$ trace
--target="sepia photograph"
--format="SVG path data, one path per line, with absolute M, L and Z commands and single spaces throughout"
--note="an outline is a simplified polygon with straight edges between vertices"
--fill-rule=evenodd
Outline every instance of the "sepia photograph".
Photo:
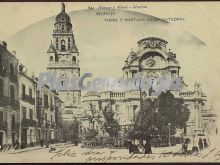
M 172 163 L 178 162 L 209 163 L 220 162 L 220 123 L 219 119 L 220 111 L 220 65 L 220 19 L 220 2 L 156 2 L 0 2 L 0 163 Z

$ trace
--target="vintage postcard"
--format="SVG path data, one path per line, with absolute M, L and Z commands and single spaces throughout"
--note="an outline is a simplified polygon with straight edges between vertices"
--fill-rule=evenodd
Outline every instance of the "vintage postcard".
M 0 9 L 0 154 L 0 163 L 104 163 L 113 162 L 117 163 L 182 162 L 220 162 L 220 136 L 219 132 L 220 124 L 219 118 L 220 98 L 220 19 L 220 2 L 33 2 L 0 2 Z

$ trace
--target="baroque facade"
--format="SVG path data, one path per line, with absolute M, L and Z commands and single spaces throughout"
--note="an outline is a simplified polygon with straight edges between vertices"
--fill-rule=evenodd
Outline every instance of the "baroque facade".
M 166 48 L 168 42 L 162 39 L 154 37 L 149 37 L 138 41 L 137 51 L 132 50 L 126 59 L 125 64 L 122 69 L 123 71 L 123 79 L 135 78 L 136 75 L 140 75 L 141 78 L 146 78 L 151 81 L 146 88 L 141 91 L 140 89 L 136 90 L 120 90 L 122 91 L 107 90 L 98 92 L 96 91 L 90 91 L 86 93 L 83 97 L 82 102 L 84 107 L 88 106 L 88 104 L 92 103 L 96 112 L 102 113 L 98 102 L 106 104 L 112 100 L 114 101 L 113 108 L 116 113 L 117 118 L 121 127 L 122 132 L 126 132 L 132 126 L 133 118 L 137 113 L 140 109 L 140 105 L 141 93 L 145 93 L 144 97 L 150 99 L 156 98 L 160 93 L 157 92 L 156 80 L 166 78 L 166 80 L 173 80 L 179 77 L 180 83 L 180 88 L 176 89 L 171 87 L 169 89 L 173 94 L 176 98 L 182 98 L 185 100 L 185 104 L 187 104 L 190 111 L 190 116 L 185 129 L 184 130 L 184 134 L 189 136 L 191 135 L 195 135 L 202 132 L 202 127 L 201 112 L 204 108 L 206 97 L 202 91 L 200 83 L 196 83 L 193 91 L 189 90 L 183 79 L 180 75 L 180 67 L 179 63 L 176 58 L 176 54 Z M 98 127 L 98 123 L 96 123 L 97 129 L 102 129 Z M 84 124 L 86 128 L 90 124 Z

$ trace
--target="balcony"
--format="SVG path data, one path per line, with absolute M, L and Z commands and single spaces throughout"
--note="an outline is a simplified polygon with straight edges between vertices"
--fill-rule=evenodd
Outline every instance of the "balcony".
M 61 62 L 50 62 L 48 65 L 48 67 L 79 67 L 79 64 L 75 62 L 65 61 Z
M 4 121 L 0 123 L 0 130 L 5 130 L 6 132 L 7 128 L 7 121 Z
M 27 119 L 23 119 L 22 122 L 22 126 L 25 127 L 36 127 L 37 123 L 35 120 Z
M 19 129 L 20 123 L 15 123 L 11 125 L 12 132 L 13 131 L 15 131 Z
M 49 106 L 48 102 L 45 102 L 44 105 L 45 108 L 49 108 Z
M 10 75 L 10 81 L 14 83 L 18 82 L 17 81 L 17 76 L 15 75 Z
M 31 97 L 29 99 L 29 103 L 33 105 L 35 105 L 35 99 Z
M 2 96 L 0 99 L 0 106 L 5 106 L 10 105 L 12 108 L 16 110 L 19 109 L 19 101 L 15 100 L 10 100 L 9 97 L 5 96 Z
M 43 119 L 42 118 L 38 118 L 38 124 L 37 122 L 38 127 L 44 126 L 43 125 Z
M 55 129 L 53 128 L 56 128 L 56 123 L 54 122 L 52 122 L 51 127 L 51 128 Z
M 37 97 L 37 105 L 42 106 L 43 105 L 42 102 L 43 104 L 43 99 L 39 97 Z
M 19 102 L 20 101 L 15 100 L 11 100 L 10 104 L 12 108 L 16 110 L 20 109 Z
M 30 95 L 23 94 L 21 98 L 21 100 L 26 101 L 24 102 L 28 102 L 33 105 L 35 104 L 35 99 L 29 96 Z
M 50 109 L 51 111 L 55 110 L 55 106 L 54 105 L 50 105 Z
M 9 97 L 3 96 L 0 98 L 0 106 L 4 106 L 9 105 Z
M 45 126 L 46 128 L 50 127 L 51 123 L 49 120 L 47 120 Z

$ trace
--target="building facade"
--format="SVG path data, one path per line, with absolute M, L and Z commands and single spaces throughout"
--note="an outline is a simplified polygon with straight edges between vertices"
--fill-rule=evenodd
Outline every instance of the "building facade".
M 19 141 L 21 142 L 21 147 L 23 148 L 36 145 L 36 129 L 37 125 L 36 106 L 36 100 L 35 102 L 36 96 L 36 85 L 37 85 L 33 75 L 29 75 L 27 72 L 28 70 L 23 68 L 25 67 L 21 64 L 20 63 L 18 70 L 18 87 L 20 111 L 20 137 Z
M 202 132 L 202 127 L 201 112 L 204 108 L 206 97 L 202 91 L 200 83 L 196 83 L 193 91 L 189 90 L 183 79 L 180 75 L 180 67 L 179 63 L 176 58 L 176 54 L 172 52 L 166 48 L 168 42 L 162 39 L 154 37 L 149 37 L 138 41 L 137 51 L 132 50 L 126 59 L 125 64 L 122 69 L 123 71 L 123 77 L 126 81 L 130 78 L 134 78 L 138 75 L 142 79 L 148 78 L 149 82 L 145 82 L 146 84 L 145 88 L 139 89 L 129 90 L 123 89 L 116 91 L 106 88 L 107 90 L 98 92 L 96 91 L 90 91 L 85 94 L 82 99 L 83 108 L 84 107 L 91 103 L 93 104 L 96 111 L 102 113 L 98 102 L 102 102 L 103 106 L 107 104 L 112 100 L 114 101 L 113 108 L 116 114 L 116 118 L 117 118 L 121 127 L 122 134 L 127 132 L 132 126 L 133 121 L 134 117 L 140 109 L 140 102 L 142 94 L 144 93 L 144 99 L 151 99 L 156 98 L 161 92 L 156 85 L 158 80 L 163 80 L 163 79 L 172 81 L 178 78 L 180 81 L 180 88 L 175 88 L 171 86 L 168 86 L 173 95 L 177 98 L 182 98 L 185 100 L 185 104 L 187 104 L 190 111 L 190 116 L 186 127 L 183 131 L 185 135 L 194 135 Z M 83 124 L 87 127 L 90 124 Z M 88 109 L 84 108 L 85 112 Z
M 19 114 L 18 94 L 18 85 L 17 74 L 18 60 L 16 57 L 16 53 L 14 50 L 12 53 L 7 50 L 7 45 L 3 40 L 0 45 L 0 145 L 1 147 L 5 145 L 14 145 L 17 138 L 18 140 L 19 136 L 19 118 L 20 112 Z
M 202 115 L 202 125 L 203 131 L 206 135 L 210 135 L 211 136 L 216 135 L 218 134 L 217 121 L 217 116 L 214 111 L 213 104 L 210 108 L 204 109 L 203 109 L 201 113 Z
M 55 91 L 51 91 L 47 85 L 44 85 L 41 89 L 36 91 L 37 108 L 37 118 L 38 122 L 37 131 L 37 140 L 38 142 L 42 141 L 45 143 L 50 143 L 61 142 L 63 137 L 62 124 L 63 124 L 62 117 L 62 104 L 63 102 L 59 99 L 58 95 L 60 95 Z

